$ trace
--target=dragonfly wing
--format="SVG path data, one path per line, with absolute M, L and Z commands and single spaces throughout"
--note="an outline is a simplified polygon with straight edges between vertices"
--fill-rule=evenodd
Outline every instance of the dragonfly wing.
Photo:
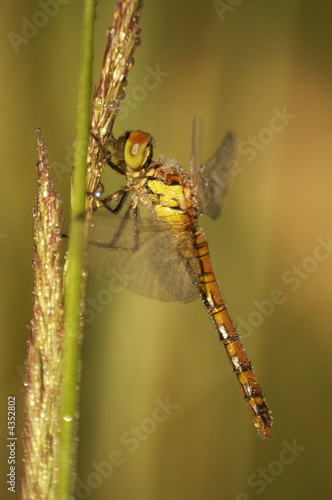
M 141 221 L 134 217 L 129 217 L 125 220 L 118 215 L 106 214 L 94 214 L 90 235 L 89 254 L 88 258 L 90 267 L 103 277 L 111 279 L 117 277 L 127 289 L 138 294 L 163 301 L 188 301 L 194 299 L 197 295 L 197 266 L 193 251 L 193 241 L 190 233 L 178 241 L 166 225 L 154 219 L 146 219 Z M 179 256 L 182 252 L 190 256 L 186 259 Z
M 223 140 L 213 156 L 204 164 L 198 170 L 197 159 L 195 166 L 196 172 L 193 171 L 193 176 L 196 181 L 196 189 L 198 196 L 198 202 L 203 212 L 213 219 L 217 218 L 220 213 L 223 206 L 231 178 L 231 171 L 234 164 L 235 144 L 234 134 L 230 130 L 225 136 Z
M 201 180 L 200 172 L 199 155 L 199 123 L 197 117 L 195 117 L 193 122 L 192 135 L 192 147 L 190 163 L 191 173 L 192 178 L 196 196 L 197 202 L 202 212 L 202 213 L 206 213 L 205 194 L 204 196 L 203 184 Z

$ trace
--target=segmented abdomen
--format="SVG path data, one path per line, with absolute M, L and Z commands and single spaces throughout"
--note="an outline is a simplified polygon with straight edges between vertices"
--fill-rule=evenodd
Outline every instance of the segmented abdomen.
M 199 230 L 194 229 L 194 248 L 199 270 L 199 286 L 200 294 L 215 326 L 219 339 L 223 342 L 230 362 L 239 382 L 243 396 L 247 403 L 251 412 L 254 424 L 262 438 L 271 438 L 272 431 L 271 427 L 272 423 L 268 408 L 250 362 L 245 352 L 238 335 L 232 322 L 221 294 L 213 271 L 208 249 L 208 245 L 205 237 Z

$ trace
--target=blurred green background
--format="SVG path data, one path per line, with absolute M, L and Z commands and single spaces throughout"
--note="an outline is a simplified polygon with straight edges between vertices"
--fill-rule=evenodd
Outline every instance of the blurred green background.
M 115 135 L 136 127 L 151 132 L 157 140 L 156 155 L 163 154 L 188 167 L 191 147 L 191 130 L 194 114 L 202 118 L 202 161 L 210 157 L 227 128 L 237 131 L 239 165 L 220 221 L 201 220 L 209 242 L 216 275 L 234 321 L 241 327 L 244 343 L 274 416 L 274 439 L 269 442 L 258 439 L 222 346 L 217 342 L 213 327 L 199 299 L 191 304 L 161 303 L 135 296 L 119 287 L 104 296 L 105 282 L 91 277 L 87 294 L 99 307 L 86 327 L 83 348 L 78 455 L 79 498 L 107 499 L 242 500 L 261 498 L 302 500 L 331 498 L 331 402 L 330 393 L 332 230 L 332 177 L 330 163 L 332 155 L 332 59 L 331 6 L 329 2 L 244 0 L 217 2 L 146 0 L 141 19 L 142 43 L 135 53 L 135 64 L 128 76 L 127 96 L 115 126 Z M 36 126 L 40 126 L 47 142 L 54 180 L 62 200 L 64 216 L 69 214 L 71 151 L 74 140 L 82 2 L 68 2 L 35 33 L 23 31 L 27 20 L 37 19 L 43 2 L 16 0 L 2 5 L 1 80 L 2 109 L 0 125 L 2 146 L 0 251 L 1 255 L 1 430 L 1 498 L 7 498 L 4 484 L 7 471 L 6 426 L 6 395 L 16 394 L 19 431 L 23 428 L 23 367 L 31 308 L 32 270 L 32 209 L 36 184 Z M 97 83 L 114 2 L 98 1 L 95 43 L 95 79 Z M 115 449 L 121 453 L 122 463 L 110 469 L 108 465 Z M 174 405 L 169 415 L 157 409 L 156 400 Z M 152 418 L 168 415 L 161 423 Z M 275 297 L 279 290 L 279 303 L 270 302 Z

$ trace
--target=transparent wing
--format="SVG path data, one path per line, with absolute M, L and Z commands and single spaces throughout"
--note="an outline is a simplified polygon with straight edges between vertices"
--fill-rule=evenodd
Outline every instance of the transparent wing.
M 191 163 L 192 175 L 194 182 L 198 203 L 203 212 L 213 219 L 217 218 L 221 211 L 231 179 L 231 170 L 234 163 L 235 145 L 235 141 L 234 134 L 230 131 L 226 134 L 223 140 L 213 156 L 209 160 L 208 162 L 199 167 L 198 154 L 198 134 L 197 121 L 194 119 L 193 132 L 193 149 Z
M 206 207 L 203 186 L 200 175 L 200 171 L 199 156 L 200 158 L 199 149 L 199 124 L 196 115 L 193 122 L 192 135 L 192 147 L 190 163 L 191 173 L 197 201 L 199 206 L 203 213 L 206 213 Z
M 123 218 L 121 215 L 103 214 L 97 212 L 93 215 L 90 234 L 89 254 L 88 259 L 90 268 L 103 277 L 110 278 L 118 277 L 124 286 L 134 293 L 163 301 L 188 301 L 194 299 L 197 295 L 197 286 L 198 280 L 196 259 L 193 250 L 193 242 L 191 234 L 180 231 L 171 231 L 167 225 L 154 219 L 146 219 L 141 221 L 134 217 Z

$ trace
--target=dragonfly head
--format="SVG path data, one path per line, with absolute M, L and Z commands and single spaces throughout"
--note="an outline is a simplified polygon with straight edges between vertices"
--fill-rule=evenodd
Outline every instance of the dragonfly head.
M 127 173 L 132 173 L 141 171 L 141 169 L 149 164 L 152 158 L 154 139 L 150 134 L 140 131 L 131 131 L 119 137 L 115 144 L 115 158 L 119 166 Z

